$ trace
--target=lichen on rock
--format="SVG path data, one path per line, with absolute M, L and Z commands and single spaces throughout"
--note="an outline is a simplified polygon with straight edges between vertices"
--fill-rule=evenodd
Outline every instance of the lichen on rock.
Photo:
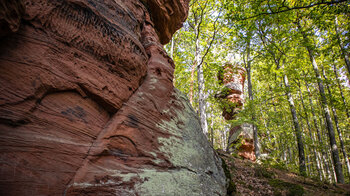
M 22 23 L 16 31 L 7 32 L 0 43 L 0 147 L 3 151 L 0 155 L 0 195 L 188 195 L 225 195 L 225 176 L 221 166 L 221 162 L 203 134 L 196 115 L 186 99 L 172 84 L 174 66 L 173 62 L 163 49 L 162 44 L 170 40 L 172 34 L 181 26 L 187 15 L 188 2 L 184 0 L 157 1 L 153 0 L 112 1 L 62 0 L 26 0 L 17 2 L 23 3 Z

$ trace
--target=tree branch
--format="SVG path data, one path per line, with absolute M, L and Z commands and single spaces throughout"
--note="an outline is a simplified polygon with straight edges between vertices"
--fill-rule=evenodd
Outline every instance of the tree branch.
M 337 4 L 349 1 L 350 0 L 333 0 L 335 1 L 331 1 L 325 2 L 323 1 L 303 6 L 289 7 L 284 5 L 280 8 L 285 8 L 280 10 L 279 10 L 275 12 L 265 12 L 254 15 L 246 18 L 239 19 L 236 21 L 241 21 L 255 18 L 260 16 L 271 15 L 287 12 L 292 10 L 303 9 L 311 8 L 312 7 L 322 5 L 330 5 Z
M 220 11 L 214 23 L 214 32 L 212 38 L 208 47 L 206 51 L 203 56 L 202 55 L 201 62 L 196 66 L 198 67 L 202 64 L 211 47 L 215 39 L 216 35 L 216 34 L 218 31 L 216 24 L 218 20 L 219 19 L 222 12 L 222 6 L 220 10 Z

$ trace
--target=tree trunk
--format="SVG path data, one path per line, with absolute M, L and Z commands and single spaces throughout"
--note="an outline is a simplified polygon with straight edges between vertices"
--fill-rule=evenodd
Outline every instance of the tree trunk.
M 320 144 L 321 145 L 319 145 L 321 149 L 322 159 L 319 160 L 323 160 L 323 161 L 327 175 L 323 175 L 326 180 L 328 175 L 329 176 L 330 171 L 329 170 L 329 166 L 326 160 L 327 155 L 324 149 L 324 145 L 323 141 L 318 124 L 317 119 L 317 118 L 313 104 L 311 97 L 311 92 L 308 84 L 306 80 L 305 79 L 305 83 L 308 93 L 309 97 L 309 101 L 313 118 L 314 126 L 316 130 L 318 140 Z M 322 124 L 321 122 L 320 124 Z
M 212 122 L 211 133 L 211 141 L 213 148 L 214 146 L 214 133 L 213 124 Z
M 205 89 L 203 68 L 203 64 L 199 62 L 201 62 L 200 52 L 200 48 L 199 39 L 197 39 L 196 42 L 196 50 L 195 59 L 197 71 L 197 75 L 198 91 L 199 114 L 201 125 L 202 130 L 205 135 L 208 136 L 208 128 L 206 110 L 206 104 L 205 97 L 206 99 L 205 93 Z
M 175 36 L 173 36 L 171 40 L 171 45 L 170 52 L 170 56 L 173 60 L 174 46 L 174 42 Z
M 302 30 L 299 24 L 298 24 L 302 34 L 305 44 L 305 48 L 307 49 L 309 56 L 311 62 L 316 76 L 322 103 L 323 109 L 327 124 L 327 127 L 330 143 L 334 165 L 334 169 L 337 177 L 337 182 L 340 183 L 344 183 L 344 178 L 342 170 L 342 165 L 340 161 L 338 148 L 337 147 L 334 130 L 333 124 L 331 119 L 327 101 L 324 89 L 324 87 L 322 79 L 320 76 L 318 66 L 314 57 L 313 51 L 310 46 L 308 39 L 306 35 Z
M 250 38 L 247 44 L 247 58 L 245 63 L 245 67 L 247 72 L 247 74 L 248 92 L 249 98 L 253 103 L 254 99 L 252 86 L 251 73 L 251 68 L 250 49 Z M 253 128 L 253 133 L 254 147 L 254 151 L 256 159 L 258 160 L 260 156 L 260 145 L 258 135 L 258 128 L 257 126 L 253 124 L 252 126 Z M 256 119 L 254 105 L 253 108 L 252 114 L 251 118 L 254 123 Z
M 334 65 L 333 63 L 333 68 L 335 75 L 338 87 L 339 88 L 343 103 L 344 107 L 346 112 L 347 118 L 350 118 L 350 116 L 346 101 L 343 93 L 342 87 L 339 80 L 338 73 L 336 67 L 335 63 Z
M 224 129 L 223 133 L 224 132 L 223 147 L 223 149 L 226 149 L 226 152 L 229 152 L 228 140 L 230 128 L 230 126 L 225 126 Z
M 312 170 L 310 160 L 310 155 L 307 155 L 307 161 L 308 165 L 307 163 L 308 175 L 311 176 L 312 176 Z
M 342 56 L 345 62 L 345 64 L 350 78 L 350 62 L 349 57 L 346 50 L 345 49 L 343 45 L 340 37 L 340 33 L 338 27 L 338 22 L 336 17 L 335 20 L 335 27 L 336 35 L 338 42 L 338 44 L 340 48 Z
M 195 57 L 194 61 L 192 65 L 191 75 L 190 84 L 190 95 L 189 99 L 192 106 L 194 106 L 193 103 L 194 87 L 194 74 L 197 68 L 199 67 L 197 67 L 200 60 L 200 55 L 199 46 L 200 48 L 199 41 L 199 36 L 196 36 L 196 42 L 195 53 Z M 199 34 L 198 30 L 197 30 L 196 34 Z M 198 27 L 195 28 L 198 29 Z
M 299 165 L 299 169 L 300 173 L 302 176 L 306 176 L 306 171 L 305 156 L 304 147 L 301 130 L 300 127 L 297 115 L 295 108 L 294 101 L 292 96 L 290 92 L 290 87 L 288 81 L 287 75 L 285 73 L 283 79 L 286 90 L 286 93 L 288 100 L 293 120 L 294 128 L 296 134 L 298 149 Z
M 314 160 L 316 164 L 316 169 L 318 172 L 319 179 L 322 180 L 322 174 L 319 162 L 318 163 L 317 153 L 316 149 L 314 145 L 314 141 L 313 139 L 312 132 L 309 120 L 309 118 L 303 98 L 302 93 L 300 87 L 300 82 L 299 84 L 299 90 L 301 103 L 304 111 L 305 118 L 306 120 L 309 133 L 309 136 L 311 141 L 312 147 L 313 145 L 312 150 L 314 154 Z
M 322 179 L 326 180 L 326 172 L 325 174 L 326 170 L 325 172 L 326 169 L 324 168 L 324 164 L 322 164 L 322 162 L 321 153 L 317 152 L 317 158 L 319 165 L 320 169 L 321 167 L 322 175 Z M 316 136 L 314 135 L 312 136 L 315 138 L 314 141 L 316 140 Z
M 271 143 L 271 137 L 268 124 L 265 119 L 263 115 L 262 107 L 260 107 L 260 111 L 263 121 L 264 126 L 266 130 L 267 135 L 269 143 Z
M 200 120 L 202 129 L 204 134 L 207 136 L 208 130 L 207 120 L 206 109 L 206 100 L 205 102 L 206 96 L 205 89 L 203 68 L 203 64 L 199 64 L 200 60 L 200 58 L 199 53 L 198 53 L 195 58 L 196 58 L 196 62 L 198 63 L 197 68 L 197 73 L 198 91 L 198 97 Z
M 330 104 L 332 109 L 334 120 L 338 134 L 338 136 L 341 146 L 341 150 L 343 154 L 345 162 L 347 169 L 348 174 L 350 175 L 350 165 L 348 157 L 346 151 L 344 143 L 342 136 L 341 130 L 340 130 L 339 126 L 337 113 L 335 107 L 334 109 L 333 97 L 332 93 L 329 87 L 328 83 L 326 83 L 326 86 L 328 93 L 330 101 Z M 326 81 L 327 79 L 327 77 L 324 68 L 323 71 L 323 75 L 325 79 Z
M 214 146 L 214 128 L 213 130 L 214 122 L 214 117 L 215 117 L 213 113 L 212 112 L 208 114 L 210 114 L 211 121 L 210 128 L 210 139 L 212 146 L 213 148 Z M 208 107 L 210 107 L 209 105 Z

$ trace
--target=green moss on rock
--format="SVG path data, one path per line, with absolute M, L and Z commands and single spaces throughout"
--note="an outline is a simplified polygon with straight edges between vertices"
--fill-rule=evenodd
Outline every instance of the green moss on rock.
M 235 192 L 236 194 L 237 189 L 236 191 L 236 186 L 232 179 L 231 174 L 225 161 L 222 157 L 221 159 L 222 163 L 222 167 L 224 171 L 227 181 L 227 195 L 231 196 L 232 194 L 233 196 Z

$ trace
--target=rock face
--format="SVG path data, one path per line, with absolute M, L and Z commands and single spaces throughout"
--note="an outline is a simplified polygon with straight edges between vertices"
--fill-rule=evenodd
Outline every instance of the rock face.
M 244 101 L 243 93 L 244 91 L 245 73 L 247 72 L 240 66 L 235 64 L 227 63 L 226 63 L 223 68 L 218 74 L 218 78 L 221 84 L 225 85 L 225 90 L 218 95 L 217 94 L 218 98 L 223 99 L 226 103 L 223 109 L 223 117 L 227 120 L 231 120 L 235 118 L 236 114 L 240 113 L 239 112 L 242 108 Z
M 227 120 L 231 120 L 235 119 L 237 114 L 239 113 L 242 108 L 244 104 L 244 96 L 243 98 L 245 77 L 246 72 L 244 68 L 243 68 L 237 64 L 226 63 L 223 68 L 221 72 L 218 73 L 218 78 L 221 83 L 225 86 L 225 90 L 216 96 L 224 102 L 223 113 L 222 112 L 223 117 Z M 230 128 L 227 149 L 229 152 L 233 151 L 232 147 L 239 146 L 237 150 L 239 156 L 250 160 L 255 161 L 254 147 L 253 140 L 253 134 L 251 125 L 247 124 L 236 126 Z
M 236 126 L 230 129 L 228 145 L 231 146 L 236 146 L 238 147 L 237 152 L 237 154 L 241 157 L 245 159 L 250 159 L 248 160 L 255 161 L 256 159 L 254 150 L 253 129 L 252 125 L 245 123 L 239 126 Z M 228 149 L 229 152 L 233 150 L 234 149 Z
M 24 6 L 22 1 L 20 0 L 4 0 L 0 1 L 0 37 L 1 37 L 8 34 L 9 33 L 18 31 L 23 13 L 24 13 Z
M 18 16 L 22 16 L 22 25 L 18 28 L 12 28 L 11 23 L 1 14 L 0 22 L 7 27 L 1 29 L 0 56 L 0 184 L 0 195 L 208 195 L 226 195 L 225 175 L 221 167 L 221 162 L 202 133 L 198 118 L 186 99 L 172 84 L 174 66 L 173 62 L 164 51 L 161 43 L 166 43 L 186 18 L 188 2 L 184 0 L 170 0 L 166 1 L 152 0 L 28 0 L 22 2 L 17 0 L 18 6 L 24 6 L 26 10 L 16 7 L 5 10 L 19 10 Z M 12 1 L 5 1 L 9 5 Z

